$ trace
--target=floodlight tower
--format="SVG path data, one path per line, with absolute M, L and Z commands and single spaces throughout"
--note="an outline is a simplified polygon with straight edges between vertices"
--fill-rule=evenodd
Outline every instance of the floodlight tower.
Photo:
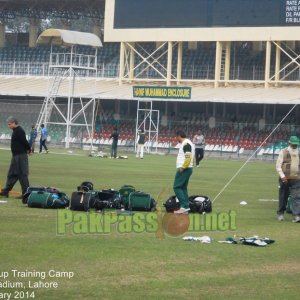
M 74 126 L 84 127 L 86 129 L 88 138 L 92 146 L 93 140 L 94 124 L 95 102 L 95 98 L 83 97 L 79 94 L 75 95 L 75 90 L 77 82 L 80 76 L 94 76 L 96 79 L 97 69 L 97 49 L 102 46 L 100 39 L 95 34 L 73 31 L 57 29 L 47 29 L 37 38 L 37 44 L 46 44 L 51 46 L 49 66 L 49 82 L 47 95 L 44 100 L 37 122 L 37 128 L 39 129 L 41 124 L 52 124 L 61 125 L 66 127 L 65 136 L 65 147 L 70 148 L 71 128 Z M 86 54 L 78 53 L 78 47 L 81 51 L 80 45 L 94 48 L 94 54 Z M 58 97 L 67 98 L 67 102 L 63 106 L 59 105 L 56 100 Z M 62 47 L 60 52 L 54 51 L 54 46 L 59 46 L 69 49 L 68 53 Z M 56 121 L 51 117 L 55 111 L 56 115 Z M 89 116 L 87 112 L 92 110 L 92 116 Z M 63 108 L 67 105 L 67 109 Z

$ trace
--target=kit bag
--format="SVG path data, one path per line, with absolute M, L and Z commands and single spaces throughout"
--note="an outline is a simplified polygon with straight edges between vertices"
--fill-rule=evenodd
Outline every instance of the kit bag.
M 122 208 L 120 196 L 118 191 L 111 189 L 106 189 L 98 192 L 98 196 L 95 202 L 94 207 L 97 210 L 110 209 L 108 208 L 114 209 L 118 209 Z
M 76 191 L 72 193 L 72 194 L 70 202 L 70 208 L 71 210 L 82 211 L 89 211 L 91 207 L 92 208 L 93 208 L 95 204 L 95 201 L 96 193 L 79 191 Z
M 169 199 L 168 198 L 164 204 L 163 204 L 166 210 L 166 212 L 173 212 L 180 209 L 180 203 L 178 199 L 174 194 L 173 197 L 172 195 Z
M 65 208 L 69 206 L 69 200 L 65 193 L 61 192 L 54 193 L 46 191 L 31 191 L 29 196 L 28 199 L 27 203 L 29 207 L 40 208 Z
M 27 202 L 30 195 L 33 191 L 43 192 L 56 193 L 62 193 L 58 189 L 53 187 L 37 186 L 32 186 L 28 187 L 26 192 L 23 196 L 23 201 Z
M 195 213 L 208 213 L 212 211 L 212 203 L 210 199 L 206 196 L 198 195 L 194 195 L 189 197 L 189 202 L 190 212 Z
M 119 193 L 122 205 L 123 205 L 126 210 L 129 208 L 129 196 L 131 193 L 136 191 L 135 187 L 131 185 L 124 185 L 119 189 Z
M 150 194 L 142 192 L 131 192 L 129 196 L 128 207 L 129 210 L 140 211 L 154 211 L 156 208 L 156 201 L 152 198 Z
M 92 182 L 88 181 L 86 181 L 82 182 L 77 188 L 77 191 L 82 191 L 87 192 L 92 191 L 94 190 L 94 186 Z

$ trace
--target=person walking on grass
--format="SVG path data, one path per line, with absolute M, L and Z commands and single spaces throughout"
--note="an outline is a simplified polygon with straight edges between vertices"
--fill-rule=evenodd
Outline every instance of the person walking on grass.
M 111 156 L 111 158 L 116 158 L 117 156 L 117 151 L 118 141 L 119 135 L 117 127 L 114 127 L 114 131 L 113 132 L 110 136 L 110 139 L 112 139 Z
M 21 126 L 19 126 L 17 119 L 11 116 L 7 120 L 7 126 L 12 130 L 11 143 L 11 147 L 12 157 L 8 173 L 5 187 L 0 191 L 0 197 L 9 198 L 9 193 L 12 189 L 17 181 L 19 181 L 21 185 L 22 191 L 22 195 L 21 197 L 24 202 L 23 194 L 24 196 L 29 186 L 29 182 L 28 178 L 29 172 L 28 156 L 31 152 L 30 146 L 26 138 L 26 135 L 24 131 Z
M 144 148 L 145 140 L 145 135 L 144 130 L 141 130 L 138 135 L 137 142 L 137 147 L 136 158 L 140 158 L 143 159 Z
M 35 126 L 36 125 L 32 125 L 32 128 L 30 134 L 29 144 L 31 149 L 31 152 L 33 155 L 35 147 L 35 143 L 37 136 L 37 130 Z
M 47 138 L 48 136 L 48 132 L 47 128 L 45 128 L 44 124 L 41 124 L 41 128 L 40 145 L 40 149 L 39 153 L 43 152 L 42 151 L 42 148 L 44 148 L 47 154 L 48 153 L 49 153 L 48 149 L 46 145 Z
M 190 140 L 186 138 L 186 134 L 182 131 L 178 131 L 176 134 L 176 138 L 180 144 L 180 146 L 177 157 L 176 164 L 177 169 L 173 185 L 173 189 L 180 203 L 180 209 L 173 213 L 179 214 L 188 213 L 189 209 L 188 188 L 187 190 L 190 177 L 192 174 L 193 167 L 194 145 Z
M 288 147 L 281 150 L 279 153 L 276 163 L 276 169 L 279 176 L 279 204 L 277 214 L 278 221 L 283 221 L 286 209 L 289 196 L 291 197 L 291 209 L 293 216 L 293 222 L 300 222 L 300 153 L 298 147 L 300 142 L 297 136 L 291 136 L 288 142 Z
M 202 130 L 198 130 L 198 131 L 194 137 L 193 138 L 193 142 L 195 145 L 195 155 L 196 167 L 200 168 L 200 163 L 203 158 L 204 158 L 204 154 L 205 140 L 204 136 L 201 131 Z

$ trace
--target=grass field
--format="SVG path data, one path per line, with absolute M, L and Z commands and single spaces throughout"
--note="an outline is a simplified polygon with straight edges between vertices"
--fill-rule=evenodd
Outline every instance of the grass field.
M 32 299 L 34 291 L 35 299 L 298 299 L 300 267 L 299 259 L 300 247 L 299 237 L 300 225 L 292 223 L 290 214 L 280 224 L 276 219 L 277 202 L 271 201 L 262 202 L 258 199 L 277 199 L 277 178 L 274 163 L 260 161 L 247 164 L 235 179 L 216 200 L 213 205 L 213 212 L 225 212 L 231 210 L 236 212 L 236 231 L 212 231 L 186 233 L 186 235 L 201 236 L 207 235 L 214 239 L 211 244 L 183 241 L 182 236 L 171 237 L 166 234 L 163 239 L 157 239 L 154 233 L 147 233 L 73 234 L 70 230 L 64 235 L 56 235 L 57 210 L 31 209 L 21 204 L 20 200 L 10 197 L 7 203 L 0 203 L 0 283 L 8 282 L 23 282 L 24 288 L 0 288 L 0 299 L 4 299 L 4 293 L 12 293 L 11 298 L 18 296 L 24 299 Z M 151 193 L 155 199 L 162 190 L 171 189 L 164 195 L 163 201 L 173 194 L 172 185 L 175 172 L 175 156 L 147 155 L 144 160 L 139 160 L 130 154 L 128 160 L 116 160 L 50 153 L 46 155 L 35 155 L 30 158 L 30 185 L 46 185 L 58 187 L 70 195 L 82 181 L 88 180 L 93 182 L 96 188 L 118 188 L 125 184 L 132 184 L 139 190 Z M 216 160 L 208 159 L 203 161 L 201 168 L 194 170 L 189 187 L 189 193 L 208 195 L 212 200 L 241 166 L 245 161 Z M 216 242 L 234 234 L 241 236 L 266 236 L 275 240 L 274 244 L 262 247 L 222 244 Z M 12 270 L 44 272 L 48 274 L 44 282 L 57 282 L 58 286 L 50 288 L 28 288 L 29 281 L 36 282 L 39 278 L 22 278 L 21 273 L 14 278 Z M 0 179 L 4 182 L 11 155 L 9 151 L 0 150 Z M 58 272 L 74 272 L 74 278 L 52 277 L 47 273 L 51 270 Z M 239 205 L 244 199 L 248 204 L 244 206 Z M 20 187 L 17 183 L 15 190 L 20 191 Z M 162 201 L 157 205 L 161 207 Z

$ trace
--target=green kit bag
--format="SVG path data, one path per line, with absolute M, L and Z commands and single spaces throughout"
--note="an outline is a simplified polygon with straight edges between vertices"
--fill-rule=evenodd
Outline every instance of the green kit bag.
M 126 208 L 124 209 L 128 209 L 129 205 L 129 195 L 137 190 L 131 185 L 123 185 L 119 190 L 120 197 L 121 199 L 121 204 Z
M 52 193 L 44 191 L 32 191 L 30 195 L 27 203 L 29 207 L 36 208 L 64 208 L 69 206 L 69 200 L 65 193 L 59 192 L 61 193 Z
M 129 210 L 138 211 L 154 211 L 156 208 L 156 201 L 152 198 L 150 194 L 142 192 L 131 192 L 129 196 L 129 201 L 128 208 Z

